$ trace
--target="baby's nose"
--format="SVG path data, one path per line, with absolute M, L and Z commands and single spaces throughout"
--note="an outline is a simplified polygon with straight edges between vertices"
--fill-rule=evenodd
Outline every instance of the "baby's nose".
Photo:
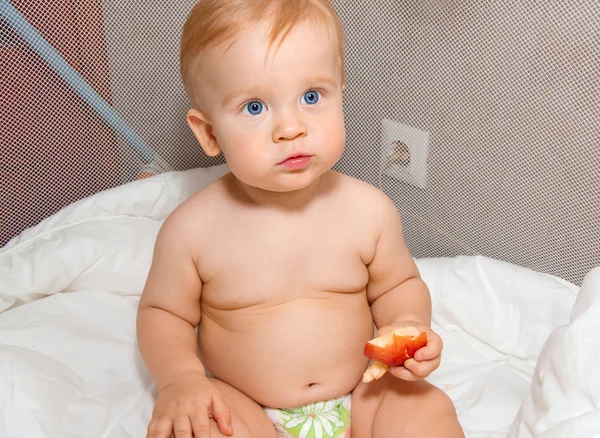
M 278 142 L 294 140 L 295 139 L 306 136 L 307 132 L 307 128 L 300 118 L 294 114 L 289 114 L 279 119 L 273 131 L 273 141 L 277 143 Z

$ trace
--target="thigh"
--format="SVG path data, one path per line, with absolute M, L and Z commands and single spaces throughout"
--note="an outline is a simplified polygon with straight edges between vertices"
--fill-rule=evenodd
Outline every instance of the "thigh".
M 276 438 L 276 431 L 271 421 L 267 416 L 260 405 L 233 387 L 215 378 L 211 378 L 211 381 L 220 392 L 232 415 L 232 424 L 234 431 L 234 436 L 242 438 Z M 224 436 L 219 433 L 215 420 L 211 420 L 211 438 Z
M 428 437 L 465 437 L 458 422 L 454 405 L 447 395 L 441 390 L 425 381 L 406 382 L 387 373 L 380 379 L 366 384 L 361 382 L 353 392 L 352 403 L 352 430 L 353 436 L 363 438 L 384 438 L 409 436 Z

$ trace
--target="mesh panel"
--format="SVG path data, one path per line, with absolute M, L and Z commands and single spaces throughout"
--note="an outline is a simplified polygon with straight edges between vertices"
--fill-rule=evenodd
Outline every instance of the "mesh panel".
M 347 86 L 345 105 L 348 134 L 347 149 L 336 169 L 380 186 L 396 203 L 403 216 L 407 244 L 416 257 L 428 257 L 481 254 L 523 265 L 579 283 L 587 270 L 600 263 L 600 181 L 600 3 L 587 1 L 548 2 L 544 0 L 499 2 L 455 0 L 339 0 L 334 2 L 347 31 Z M 0 147 L 0 244 L 71 202 L 138 177 L 150 160 L 150 169 L 184 169 L 214 165 L 223 160 L 205 157 L 184 122 L 188 104 L 178 74 L 178 42 L 182 23 L 195 0 L 177 2 L 97 0 L 0 0 Z M 426 184 L 410 184 L 390 176 L 381 158 L 390 152 L 382 147 L 382 119 L 389 119 L 428 133 Z M 45 45 L 36 45 L 26 24 L 9 15 L 12 7 L 39 33 L 38 38 L 48 43 L 79 76 L 54 65 Z M 398 143 L 400 156 L 394 165 L 410 169 L 423 145 Z

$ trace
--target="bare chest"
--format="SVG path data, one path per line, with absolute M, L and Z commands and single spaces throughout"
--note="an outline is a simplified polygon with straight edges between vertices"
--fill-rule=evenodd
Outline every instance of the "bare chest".
M 272 306 L 306 298 L 325 298 L 327 294 L 347 294 L 363 291 L 368 282 L 368 271 L 364 260 L 368 259 L 371 243 L 363 230 L 354 229 L 348 223 L 343 226 L 312 226 L 308 225 L 294 226 L 284 226 L 266 223 L 262 225 L 248 224 L 226 232 L 215 232 L 203 250 L 199 260 L 198 269 L 203 282 L 202 300 L 213 308 L 227 310 L 262 305 Z

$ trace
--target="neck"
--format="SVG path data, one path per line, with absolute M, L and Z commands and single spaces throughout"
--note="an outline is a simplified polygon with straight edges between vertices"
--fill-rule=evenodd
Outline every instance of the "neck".
M 246 184 L 234 177 L 238 188 L 240 189 L 246 199 L 255 204 L 260 206 L 284 210 L 297 210 L 306 207 L 310 202 L 318 193 L 320 189 L 322 180 L 324 176 L 322 175 L 306 187 L 298 190 L 282 192 L 274 192 L 251 186 Z

